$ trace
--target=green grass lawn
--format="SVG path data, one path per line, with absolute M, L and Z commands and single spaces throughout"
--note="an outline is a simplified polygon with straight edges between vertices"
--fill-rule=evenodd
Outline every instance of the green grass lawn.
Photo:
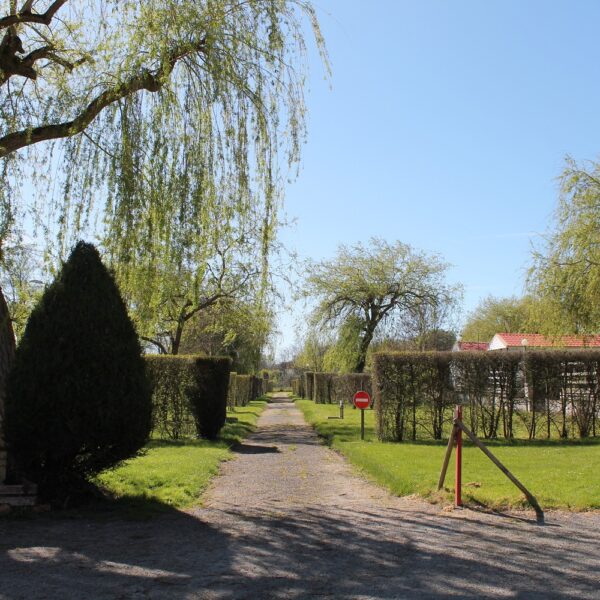
M 199 497 L 219 468 L 220 463 L 235 456 L 230 447 L 240 441 L 252 431 L 259 415 L 267 404 L 265 400 L 257 400 L 244 407 L 239 407 L 233 412 L 228 411 L 226 423 L 217 441 L 191 439 L 177 440 L 152 440 L 147 446 L 143 454 L 99 475 L 95 481 L 120 503 L 137 511 L 144 512 L 172 508 L 184 508 L 199 503 Z
M 385 443 L 377 441 L 374 429 L 375 411 L 365 410 L 365 441 L 360 442 L 360 411 L 346 407 L 344 421 L 327 417 L 340 415 L 338 405 L 318 405 L 308 400 L 296 400 L 297 405 L 303 412 L 307 420 L 327 442 L 330 446 L 339 451 L 363 472 L 398 495 L 418 494 L 431 500 L 440 500 L 436 487 L 447 442 L 423 441 L 419 442 Z M 501 441 L 485 442 L 506 467 L 535 495 L 543 509 L 556 508 L 575 510 L 600 509 L 600 437 L 585 441 Z M 481 504 L 496 509 L 528 506 L 525 500 L 517 489 L 478 448 L 465 441 L 463 453 L 463 499 L 467 505 Z M 454 487 L 453 461 L 447 475 L 444 499 L 451 499 Z

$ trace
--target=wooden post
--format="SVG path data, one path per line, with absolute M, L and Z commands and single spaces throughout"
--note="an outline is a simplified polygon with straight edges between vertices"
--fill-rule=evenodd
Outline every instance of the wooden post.
M 544 513 L 536 499 L 527 489 L 491 452 L 466 426 L 459 418 L 455 423 L 471 440 L 490 459 L 526 497 L 529 503 L 535 510 L 538 523 L 544 523 Z
M 455 441 L 455 437 L 458 430 L 459 430 L 456 425 L 453 425 L 449 441 L 447 447 L 441 471 L 438 483 L 438 490 L 441 490 L 444 484 L 445 479 L 452 451 Z
M 455 475 L 455 507 L 462 507 L 462 461 L 462 431 L 459 426 L 455 435 L 456 441 L 456 452 Z M 458 404 L 455 409 L 455 423 L 462 423 L 462 407 Z

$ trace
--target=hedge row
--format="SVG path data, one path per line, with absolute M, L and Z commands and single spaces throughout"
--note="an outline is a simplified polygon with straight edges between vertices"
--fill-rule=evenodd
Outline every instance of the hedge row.
M 306 398 L 305 383 L 305 376 L 300 376 L 302 377 L 292 379 L 291 382 L 292 392 L 294 396 L 302 398 Z
M 225 422 L 231 360 L 227 358 L 210 358 L 194 356 L 172 356 L 158 355 L 145 357 L 148 373 L 153 389 L 152 396 L 153 408 L 152 415 L 153 431 L 157 436 L 177 439 L 185 435 L 195 435 L 211 439 L 215 438 Z
M 304 374 L 304 381 L 305 397 L 309 399 L 313 399 L 314 395 L 314 372 L 310 371 Z
M 372 392 L 371 375 L 363 373 L 353 373 L 349 374 L 341 374 L 333 377 L 331 383 L 331 400 L 334 404 L 341 401 L 352 405 L 354 396 L 357 391 L 367 391 L 372 397 Z
M 444 428 L 451 420 L 453 404 L 460 403 L 465 407 L 463 417 L 475 433 L 485 438 L 514 438 L 517 425 L 522 425 L 531 440 L 542 435 L 547 438 L 557 434 L 562 437 L 596 435 L 598 418 L 600 381 L 600 351 L 471 352 L 381 353 L 374 356 L 374 386 L 377 414 L 377 431 L 380 439 L 398 441 L 423 437 L 442 439 Z
M 227 403 L 228 408 L 232 410 L 237 406 L 246 406 L 251 401 L 261 397 L 268 391 L 268 378 L 259 377 L 252 375 L 243 375 L 232 372 L 230 373 Z
M 352 403 L 354 394 L 361 389 L 372 395 L 371 375 L 363 373 L 340 374 L 330 373 L 306 373 L 307 389 L 312 388 L 313 394 L 307 397 L 311 398 L 317 403 L 325 404 L 330 403 L 338 404 L 341 400 L 347 403 Z
M 312 399 L 319 404 L 326 404 L 331 403 L 331 386 L 332 380 L 335 375 L 334 373 L 318 372 L 314 372 L 313 395 Z

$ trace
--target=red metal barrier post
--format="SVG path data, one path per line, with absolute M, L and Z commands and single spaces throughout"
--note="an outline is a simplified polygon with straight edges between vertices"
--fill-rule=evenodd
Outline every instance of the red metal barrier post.
M 455 506 L 460 507 L 463 505 L 462 500 L 461 487 L 462 489 L 462 430 L 458 429 L 456 433 L 456 458 L 455 481 Z M 455 421 L 462 421 L 462 407 L 458 404 L 455 408 Z

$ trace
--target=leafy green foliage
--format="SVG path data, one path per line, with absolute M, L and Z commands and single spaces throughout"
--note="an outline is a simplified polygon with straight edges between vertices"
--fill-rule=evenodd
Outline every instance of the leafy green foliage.
M 91 475 L 135 454 L 147 440 L 151 424 L 151 396 L 137 335 L 113 278 L 102 264 L 98 252 L 92 245 L 79 242 L 54 282 L 47 288 L 32 313 L 17 351 L 9 383 L 5 411 L 5 433 L 9 448 L 23 473 L 38 483 L 43 495 L 52 498 L 68 495 L 76 485 Z
M 250 297 L 265 312 L 269 270 L 283 191 L 282 169 L 291 177 L 305 136 L 304 80 L 307 68 L 305 40 L 306 20 L 328 70 L 325 48 L 312 4 L 304 0 L 105 0 L 58 0 L 41 21 L 36 11 L 43 10 L 44 2 L 29 3 L 24 15 L 17 15 L 17 4 L 4 5 L 0 28 L 30 58 L 26 73 L 7 69 L 5 51 L 0 58 L 0 205 L 9 217 L 0 216 L 0 231 L 4 231 L 31 211 L 40 223 L 49 223 L 47 239 L 49 261 L 63 256 L 73 240 L 85 233 L 98 234 L 141 336 L 161 352 L 177 354 L 184 326 L 196 313 L 224 299 L 239 301 Z M 33 206 L 17 193 L 26 172 L 41 187 Z M 8 29 L 11 18 L 17 29 Z
M 362 372 L 366 363 L 368 349 L 377 331 L 382 336 L 384 328 L 391 332 L 417 314 L 444 312 L 443 307 L 455 303 L 461 292 L 461 287 L 449 285 L 445 280 L 448 265 L 437 256 L 418 251 L 398 241 L 391 243 L 373 237 L 366 245 L 358 244 L 352 247 L 340 246 L 335 259 L 308 265 L 305 296 L 317 298 L 318 303 L 312 314 L 314 324 L 337 330 L 339 334 L 337 348 L 333 351 L 335 364 L 350 372 Z M 345 363 L 340 359 L 346 357 Z
M 316 372 L 314 375 L 313 400 L 319 404 L 332 402 L 331 390 L 332 386 L 332 380 L 336 373 L 326 373 Z
M 525 352 L 405 352 L 376 354 L 374 361 L 374 386 L 378 436 L 385 441 L 400 441 L 408 439 L 441 439 L 451 419 L 452 405 L 459 403 L 464 406 L 464 420 L 475 434 L 488 439 L 500 437 L 513 440 L 519 430 L 525 430 L 529 439 L 544 437 L 596 436 L 598 432 L 598 409 L 597 390 L 600 385 L 600 352 L 596 350 L 562 351 L 561 350 Z
M 367 391 L 372 399 L 372 384 L 370 374 L 360 373 L 358 374 L 343 374 L 334 376 L 331 383 L 331 397 L 333 404 L 339 404 L 340 400 L 347 404 L 352 404 L 354 395 L 358 391 Z
M 547 238 L 545 248 L 534 253 L 533 264 L 529 274 L 528 287 L 543 303 L 543 333 L 560 334 L 575 333 L 580 334 L 597 333 L 600 326 L 600 306 L 597 300 L 600 294 L 600 165 L 596 163 L 579 165 L 569 158 L 561 179 L 560 197 L 554 220 L 554 226 Z
M 221 358 L 177 355 L 173 356 L 158 355 L 145 358 L 153 385 L 154 428 L 156 432 L 175 439 L 186 433 L 190 433 L 190 424 L 194 423 L 196 435 L 214 440 L 225 423 L 231 361 L 227 358 Z
M 497 298 L 489 296 L 480 301 L 479 305 L 469 314 L 462 331 L 462 338 L 466 341 L 473 341 L 490 342 L 496 333 L 521 332 L 538 332 L 543 326 L 543 317 L 539 308 L 539 302 L 530 296 L 518 297 Z

